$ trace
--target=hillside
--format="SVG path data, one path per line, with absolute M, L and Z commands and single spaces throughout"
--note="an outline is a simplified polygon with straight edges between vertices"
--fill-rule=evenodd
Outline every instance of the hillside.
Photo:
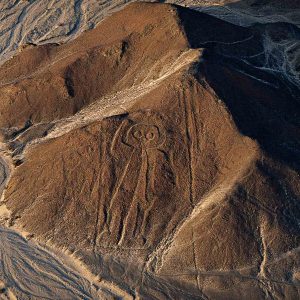
M 298 80 L 292 69 L 280 70 L 266 49 L 265 40 L 266 31 L 277 43 L 291 27 L 296 40 L 300 30 L 293 24 L 265 24 L 242 27 L 199 11 L 175 5 L 156 3 L 131 3 L 103 20 L 96 28 L 82 33 L 77 38 L 61 44 L 29 45 L 0 66 L 0 120 L 3 161 L 2 177 L 6 187 L 2 196 L 2 208 L 7 212 L 2 224 L 31 237 L 33 241 L 67 253 L 80 260 L 99 281 L 99 298 L 115 299 L 112 293 L 127 299 L 298 299 L 300 284 L 299 246 L 300 238 L 300 157 L 299 153 L 300 109 Z M 83 280 L 75 285 L 72 271 L 69 279 L 75 292 L 87 283 Z M 11 290 L 21 298 L 27 299 L 23 291 L 12 285 Z M 96 298 L 94 289 L 87 289 L 87 297 Z

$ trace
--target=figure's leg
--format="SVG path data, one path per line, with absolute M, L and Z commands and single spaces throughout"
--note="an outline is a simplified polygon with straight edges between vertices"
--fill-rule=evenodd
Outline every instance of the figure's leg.
M 140 239 L 140 235 L 142 227 L 143 218 L 147 203 L 147 184 L 148 162 L 148 156 L 146 150 L 142 148 L 141 155 L 141 163 L 140 167 L 139 174 L 135 188 L 133 198 L 127 214 L 123 226 L 122 234 L 118 243 L 118 245 L 122 245 L 126 244 L 130 246 Z

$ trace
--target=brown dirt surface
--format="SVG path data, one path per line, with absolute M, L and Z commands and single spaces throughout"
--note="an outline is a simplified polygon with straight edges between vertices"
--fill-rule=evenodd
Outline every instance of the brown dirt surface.
M 33 234 L 38 241 L 47 242 L 75 253 L 100 277 L 117 283 L 138 299 L 297 299 L 299 295 L 300 188 L 299 123 L 300 105 L 298 100 L 299 90 L 276 74 L 258 69 L 248 61 L 262 50 L 262 37 L 255 28 L 243 28 L 195 11 L 166 4 L 135 3 L 105 19 L 99 26 L 66 45 L 29 46 L 0 68 L 1 87 L 0 122 L 4 138 L 15 163 L 3 200 L 12 213 L 11 224 Z

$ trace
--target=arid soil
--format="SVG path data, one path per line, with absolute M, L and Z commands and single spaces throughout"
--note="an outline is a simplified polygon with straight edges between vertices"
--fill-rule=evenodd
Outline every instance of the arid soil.
M 19 231 L 29 233 L 34 240 L 68 252 L 82 261 L 93 274 L 124 292 L 124 298 L 143 299 L 294 299 L 300 298 L 300 149 L 299 145 L 300 117 L 299 87 L 293 71 L 277 72 L 265 47 L 265 32 L 280 40 L 290 28 L 287 24 L 241 27 L 198 11 L 169 4 L 132 3 L 104 20 L 94 29 L 83 33 L 76 39 L 64 44 L 30 45 L 0 67 L 0 119 L 2 152 L 9 156 L 11 172 L 1 202 L 9 212 L 5 224 Z M 298 27 L 291 25 L 295 36 L 299 35 Z M 0 168 L 0 184 L 6 173 Z

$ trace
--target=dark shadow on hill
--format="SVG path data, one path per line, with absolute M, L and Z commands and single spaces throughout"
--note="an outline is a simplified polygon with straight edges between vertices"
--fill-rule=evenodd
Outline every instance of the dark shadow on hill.
M 285 1 L 279 0 L 242 0 L 244 1 L 239 1 L 227 4 L 228 7 L 237 8 L 246 7 L 250 7 L 255 9 L 268 6 L 268 7 L 272 7 L 280 9 L 299 9 L 300 7 L 300 2 L 297 0 L 283 0 Z
M 268 61 L 271 65 L 270 59 L 272 59 L 266 51 L 264 43 L 264 35 L 266 31 L 276 32 L 276 37 L 279 42 L 289 34 L 300 39 L 300 30 L 291 24 L 279 23 L 256 26 L 248 28 L 240 27 L 199 12 L 179 8 L 179 16 L 192 48 L 205 48 L 203 60 L 199 66 L 199 76 L 203 76 L 216 93 L 224 102 L 229 109 L 238 128 L 245 135 L 257 140 L 263 149 L 274 158 L 286 163 L 291 167 L 300 171 L 300 93 L 299 86 L 294 82 L 276 66 L 276 61 L 273 62 L 273 68 L 265 67 Z

